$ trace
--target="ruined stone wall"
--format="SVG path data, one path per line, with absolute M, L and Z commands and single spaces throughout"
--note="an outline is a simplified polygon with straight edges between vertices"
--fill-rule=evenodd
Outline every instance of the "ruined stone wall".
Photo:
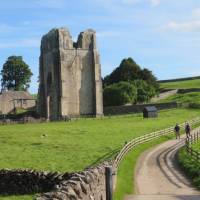
M 43 116 L 52 119 L 57 119 L 60 117 L 68 116 L 91 115 L 103 115 L 102 89 L 101 76 L 99 56 L 96 47 L 96 41 L 95 32 L 91 30 L 88 30 L 79 34 L 78 41 L 74 43 L 70 34 L 66 29 L 62 28 L 60 29 L 54 29 L 43 37 L 41 45 L 40 68 L 40 81 L 38 105 L 38 111 Z

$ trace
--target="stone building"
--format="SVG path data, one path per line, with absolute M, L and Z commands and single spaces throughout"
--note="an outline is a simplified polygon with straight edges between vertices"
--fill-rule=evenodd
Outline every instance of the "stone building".
M 29 109 L 35 107 L 36 103 L 36 101 L 28 92 L 22 91 L 2 91 L 4 92 L 0 93 L 0 114 L 3 115 L 1 114 L 5 115 L 13 112 L 16 108 Z
M 73 42 L 72 38 L 68 30 L 64 28 L 50 30 L 49 34 L 44 35 L 41 42 L 40 69 L 40 82 L 38 96 L 38 111 L 40 115 L 49 119 L 54 120 L 67 117 L 74 117 L 82 115 L 103 115 L 102 85 L 100 60 L 96 44 L 96 36 L 94 30 L 88 30 L 79 34 L 77 42 Z

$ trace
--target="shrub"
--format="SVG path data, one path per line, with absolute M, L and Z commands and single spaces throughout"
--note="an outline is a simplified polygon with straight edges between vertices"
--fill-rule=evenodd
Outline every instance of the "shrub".
M 104 103 L 105 106 L 116 106 L 123 105 L 127 103 L 135 103 L 137 98 L 137 91 L 136 87 L 132 84 L 127 82 L 121 82 L 114 84 L 110 85 L 105 88 L 103 93 Z

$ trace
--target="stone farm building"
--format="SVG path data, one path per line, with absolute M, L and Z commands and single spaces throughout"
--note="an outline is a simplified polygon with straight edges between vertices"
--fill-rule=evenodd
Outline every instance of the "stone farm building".
M 34 107 L 36 105 L 36 101 L 33 98 L 28 92 L 24 91 L 4 91 L 0 93 L 0 114 L 2 115 L 12 113 L 15 109 L 16 108 L 21 108 L 26 109 Z
M 64 28 L 52 30 L 42 38 L 41 46 L 40 67 L 40 82 L 38 96 L 38 105 L 37 103 L 38 113 L 43 117 L 53 120 L 68 117 L 75 117 L 81 115 L 91 115 L 95 116 L 103 114 L 102 85 L 100 59 L 96 44 L 96 35 L 94 31 L 90 29 L 80 33 L 77 42 L 73 42 L 72 38 L 68 30 Z

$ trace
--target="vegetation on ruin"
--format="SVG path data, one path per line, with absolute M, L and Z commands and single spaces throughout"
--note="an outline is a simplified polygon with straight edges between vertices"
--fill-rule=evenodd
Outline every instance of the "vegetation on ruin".
M 133 103 L 131 104 L 147 102 L 158 93 L 159 85 L 156 78 L 152 73 L 152 72 L 145 68 L 143 69 L 131 58 L 127 58 L 129 59 L 123 59 L 119 66 L 109 75 L 106 76 L 103 80 L 104 91 L 103 93 L 104 101 L 104 105 L 107 106 L 112 106 L 123 105 L 127 103 Z M 118 100 L 116 99 L 116 95 L 120 99 Z
M 178 81 L 180 80 L 172 82 L 170 82 L 160 83 L 160 88 L 165 89 L 181 89 L 196 88 L 200 88 L 200 79 L 196 79 L 192 80 Z
M 189 119 L 199 116 L 199 109 L 173 109 L 171 110 L 166 110 L 159 113 L 159 117 L 156 119 L 143 119 L 142 114 L 113 117 L 107 117 L 100 119 L 84 119 L 68 122 L 56 122 L 35 124 L 15 125 L 0 126 L 0 168 L 30 168 L 38 170 L 63 171 L 78 171 L 83 169 L 89 165 L 96 164 L 101 161 L 116 154 L 117 151 L 124 145 L 125 141 L 128 141 L 143 134 L 162 129 L 173 125 L 177 122 L 181 123 Z
M 4 89 L 20 91 L 21 90 L 26 90 L 29 88 L 29 84 L 31 81 L 31 76 L 33 75 L 31 71 L 29 66 L 24 62 L 22 57 L 20 56 L 10 56 L 5 63 L 4 62 L 3 68 L 1 71 L 2 78 L 1 83 L 2 88 Z
M 185 148 L 183 148 L 179 150 L 178 155 L 178 161 L 180 166 L 187 176 L 191 178 L 193 184 L 200 189 L 200 178 L 199 174 L 200 168 L 200 163 L 195 160 L 187 153 Z M 200 151 L 200 143 L 196 144 L 195 144 L 193 148 L 196 150 Z

